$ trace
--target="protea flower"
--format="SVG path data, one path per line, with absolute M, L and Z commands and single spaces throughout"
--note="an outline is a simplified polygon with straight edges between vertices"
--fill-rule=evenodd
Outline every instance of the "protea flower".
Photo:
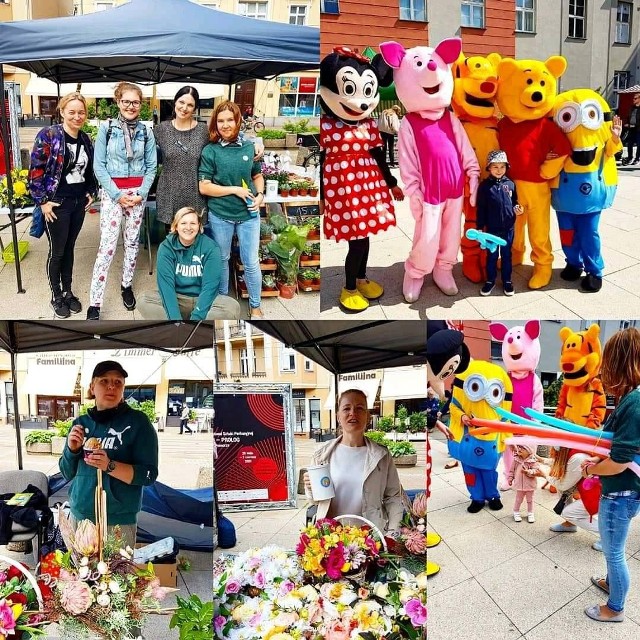
M 416 555 L 421 555 L 426 553 L 426 539 L 425 535 L 416 531 L 412 531 L 407 534 L 405 541 L 405 545 L 408 551 Z
M 75 549 L 80 555 L 90 557 L 94 555 L 98 552 L 98 540 L 97 529 L 94 523 L 88 520 L 83 520 L 79 523 L 74 535 L 75 545 Z
M 412 513 L 417 517 L 422 518 L 426 517 L 427 509 L 427 501 L 426 494 L 423 492 L 415 496 L 412 506 Z

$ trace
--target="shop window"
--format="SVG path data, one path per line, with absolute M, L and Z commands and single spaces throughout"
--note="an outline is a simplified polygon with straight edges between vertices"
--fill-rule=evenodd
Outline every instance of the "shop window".
M 282 76 L 280 79 L 280 88 L 279 116 L 290 117 L 320 117 L 320 106 L 318 98 L 318 77 L 312 77 Z

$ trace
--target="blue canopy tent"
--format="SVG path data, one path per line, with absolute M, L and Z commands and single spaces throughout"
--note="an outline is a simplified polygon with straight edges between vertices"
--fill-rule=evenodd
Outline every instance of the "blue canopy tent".
M 318 28 L 292 25 L 242 17 L 202 6 L 186 0 L 133 0 L 126 4 L 102 12 L 72 17 L 0 23 L 0 96 L 4 96 L 3 64 L 11 64 L 56 82 L 129 81 L 146 84 L 174 81 L 231 84 L 254 78 L 266 79 L 285 73 L 318 68 L 320 56 L 320 32 Z M 1 139 L 8 141 L 8 125 L 1 108 Z M 16 255 L 17 291 L 23 293 L 19 260 Z M 17 248 L 15 213 L 10 205 L 13 242 Z M 5 158 L 9 167 L 9 143 L 5 142 Z

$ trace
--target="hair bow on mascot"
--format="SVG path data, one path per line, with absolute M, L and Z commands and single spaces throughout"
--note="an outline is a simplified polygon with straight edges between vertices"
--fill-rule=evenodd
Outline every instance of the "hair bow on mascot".
M 541 350 L 539 337 L 541 328 L 539 320 L 530 320 L 523 326 L 515 326 L 510 329 L 502 323 L 492 322 L 489 326 L 491 337 L 502 342 L 502 358 L 513 388 L 512 405 L 512 412 L 524 418 L 529 419 L 524 409 L 529 407 L 541 412 L 544 408 L 543 386 L 535 371 L 539 362 Z M 511 488 L 508 477 L 513 464 L 514 451 L 512 446 L 507 446 L 503 455 L 503 470 L 499 486 L 500 490 L 505 491 Z
M 466 510 L 471 513 L 478 513 L 488 501 L 489 509 L 498 510 L 503 508 L 497 484 L 498 480 L 497 466 L 505 447 L 505 440 L 512 435 L 508 433 L 492 433 L 485 435 L 473 435 L 469 428 L 469 421 L 472 417 L 493 420 L 500 419 L 494 407 L 511 410 L 512 386 L 509 377 L 503 368 L 490 362 L 472 361 L 464 373 L 456 375 L 453 385 L 453 391 L 450 409 L 451 418 L 449 427 L 454 437 L 448 442 L 450 455 L 461 462 L 466 484 L 472 501 Z
M 453 90 L 452 64 L 457 60 L 461 50 L 461 40 L 457 38 L 442 40 L 435 48 L 417 47 L 407 50 L 397 42 L 385 42 L 380 45 L 380 50 L 386 63 L 392 67 L 396 91 L 407 112 L 401 124 L 398 136 L 399 166 L 405 192 L 410 198 L 410 208 L 415 224 L 412 248 L 406 261 L 403 283 L 403 294 L 406 301 L 412 303 L 418 300 L 425 276 L 432 272 L 434 282 L 445 295 L 456 295 L 458 291 L 452 271 L 457 259 L 461 238 L 461 220 L 465 182 L 469 180 L 470 202 L 474 205 L 480 171 L 477 159 L 464 129 L 455 115 L 449 111 Z
M 498 88 L 495 100 L 503 117 L 498 124 L 500 148 L 505 151 L 510 163 L 510 177 L 515 183 L 520 204 L 525 211 L 516 217 L 512 252 L 513 266 L 522 264 L 525 251 L 525 227 L 527 227 L 533 265 L 533 272 L 528 284 L 531 289 L 540 289 L 551 281 L 553 259 L 550 235 L 550 213 L 551 197 L 549 181 L 559 174 L 566 158 L 571 152 L 571 147 L 562 131 L 550 118 L 557 94 L 557 80 L 566 70 L 566 59 L 560 56 L 552 56 L 545 61 L 504 59 L 498 64 Z
M 602 210 L 612 206 L 618 182 L 615 154 L 622 150 L 623 146 L 620 138 L 622 123 L 618 116 L 613 117 L 610 107 L 598 93 L 589 89 L 575 89 L 557 95 L 553 112 L 554 120 L 566 135 L 572 148 L 571 155 L 567 158 L 561 173 L 552 183 L 552 203 L 558 218 L 561 242 L 567 264 L 560 276 L 565 280 L 576 282 L 585 270 L 586 274 L 582 279 L 580 289 L 586 292 L 595 292 L 601 289 L 604 264 L 598 227 Z
M 599 336 L 601 327 L 594 323 L 587 330 L 576 332 L 568 327 L 563 327 L 559 333 L 562 344 L 560 362 L 563 378 L 555 416 L 576 424 L 595 429 L 600 429 L 606 413 L 606 397 L 598 375 L 600 368 L 602 352 Z M 555 459 L 550 474 L 550 481 L 557 490 L 566 494 L 566 505 L 560 513 L 566 522 L 550 527 L 555 531 L 575 531 L 575 525 L 598 534 L 597 518 L 587 511 L 582 500 L 571 503 L 571 497 L 576 486 L 581 493 L 587 490 L 581 483 L 581 462 L 589 456 L 583 451 L 561 447 L 555 454 Z
M 497 67 L 501 59 L 500 53 L 491 53 L 487 56 L 466 56 L 461 52 L 452 69 L 454 80 L 454 87 L 451 105 L 467 134 L 474 151 L 480 167 L 480 180 L 484 180 L 488 175 L 486 163 L 489 152 L 499 149 L 498 136 L 498 121 L 496 115 L 495 98 L 498 86 Z M 461 240 L 461 247 L 463 258 L 463 273 L 466 278 L 475 283 L 484 282 L 486 278 L 486 252 L 481 249 L 477 241 L 467 239 L 465 234 L 468 229 L 476 229 L 477 209 L 470 201 L 470 194 L 466 192 L 463 205 L 464 219 L 464 228 Z
M 464 342 L 464 335 L 461 331 L 450 329 L 445 321 L 427 321 L 427 386 L 433 389 L 440 398 L 444 397 L 445 385 L 456 373 L 464 371 L 468 366 L 470 359 L 469 349 Z M 426 483 L 427 499 L 430 495 L 430 488 L 431 456 L 428 432 L 427 434 L 427 474 Z M 441 540 L 440 535 L 433 533 L 427 533 L 427 547 L 436 546 Z M 431 576 L 439 571 L 439 567 L 436 563 L 427 560 L 427 575 Z
M 370 117 L 379 102 L 378 87 L 392 84 L 392 72 L 378 53 L 372 61 L 346 47 L 338 47 L 320 62 L 320 101 L 323 111 L 321 119 L 321 145 L 323 149 L 322 175 L 323 223 L 325 237 L 338 241 L 347 239 L 349 247 L 345 262 L 345 286 L 341 292 L 339 304 L 347 312 L 360 312 L 369 307 L 369 300 L 379 299 L 383 294 L 383 286 L 367 278 L 366 271 L 369 252 L 369 237 L 396 224 L 392 196 L 401 201 L 404 196 L 386 162 L 383 143 L 375 120 Z

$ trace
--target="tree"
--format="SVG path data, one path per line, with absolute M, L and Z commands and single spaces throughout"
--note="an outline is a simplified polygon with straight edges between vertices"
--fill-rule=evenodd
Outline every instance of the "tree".
M 549 385 L 544 391 L 543 389 L 544 405 L 550 407 L 557 407 L 560 390 L 563 384 L 564 379 L 562 374 L 560 377 Z

